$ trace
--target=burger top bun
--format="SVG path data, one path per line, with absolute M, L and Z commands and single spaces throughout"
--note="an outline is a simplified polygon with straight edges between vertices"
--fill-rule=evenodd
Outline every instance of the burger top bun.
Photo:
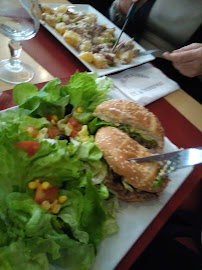
M 165 187 L 166 181 L 158 187 L 153 187 L 153 182 L 158 174 L 160 169 L 160 164 L 157 162 L 143 162 L 139 163 L 130 161 L 127 160 L 130 158 L 141 157 L 151 155 L 151 153 L 144 147 L 131 138 L 125 133 L 118 129 L 114 127 L 109 126 L 105 126 L 98 130 L 95 136 L 95 141 L 99 148 L 102 150 L 104 158 L 113 171 L 119 175 L 123 176 L 125 181 L 136 189 L 145 191 L 153 193 L 158 193 L 162 191 Z
M 134 102 L 122 99 L 114 99 L 103 102 L 94 111 L 93 115 L 105 121 L 114 123 L 117 127 L 121 124 L 128 125 L 136 129 L 141 130 L 142 134 L 148 136 L 152 139 L 156 141 L 158 145 L 155 152 L 161 153 L 163 151 L 164 143 L 164 130 L 159 120 L 154 114 L 144 107 Z

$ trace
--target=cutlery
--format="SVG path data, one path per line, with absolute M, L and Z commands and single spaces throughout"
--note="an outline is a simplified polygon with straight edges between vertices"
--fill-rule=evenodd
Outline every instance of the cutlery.
M 137 158 L 132 158 L 128 159 L 129 161 L 138 162 L 148 162 L 163 161 L 167 160 L 171 162 L 169 162 L 170 168 L 171 166 L 173 170 L 179 169 L 185 167 L 191 166 L 202 163 L 202 147 L 197 147 L 195 148 L 190 148 L 162 154 L 156 154 L 149 156 Z
M 116 41 L 112 49 L 112 53 L 116 47 L 117 46 L 119 41 L 121 37 L 123 32 L 124 32 L 125 28 L 126 27 L 128 22 L 130 19 L 135 13 L 137 9 L 139 2 L 140 1 L 137 1 L 133 3 L 128 12 L 126 18 L 125 22 L 122 28 L 121 32 Z
M 138 54 L 139 56 L 143 56 L 155 53 L 156 52 L 161 51 L 158 49 L 150 49 L 152 50 L 139 51 Z

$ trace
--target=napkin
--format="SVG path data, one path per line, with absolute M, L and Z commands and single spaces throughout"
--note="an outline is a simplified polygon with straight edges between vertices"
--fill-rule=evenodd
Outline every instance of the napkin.
M 110 96 L 112 98 L 116 98 L 129 99 L 134 101 L 138 103 L 143 106 L 144 106 L 172 92 L 180 88 L 178 84 L 174 81 L 170 79 L 162 72 L 149 63 L 147 63 L 140 66 L 129 69 L 114 75 L 108 76 L 113 79 L 114 85 L 114 89 L 111 91 Z

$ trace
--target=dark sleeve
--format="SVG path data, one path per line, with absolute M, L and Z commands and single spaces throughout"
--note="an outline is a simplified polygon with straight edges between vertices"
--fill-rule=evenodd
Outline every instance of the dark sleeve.
M 142 7 L 138 9 L 134 16 L 128 24 L 125 31 L 126 31 L 126 33 L 132 37 L 137 41 L 139 41 L 145 29 L 147 20 L 151 9 L 156 0 L 148 0 Z
M 110 7 L 113 2 L 113 0 L 71 0 L 71 3 L 76 4 L 88 4 L 92 6 L 103 14 L 108 17 L 108 11 Z
M 201 24 L 198 29 L 197 29 L 186 43 L 185 45 L 189 45 L 189 44 L 197 42 L 198 43 L 202 43 L 202 24 Z

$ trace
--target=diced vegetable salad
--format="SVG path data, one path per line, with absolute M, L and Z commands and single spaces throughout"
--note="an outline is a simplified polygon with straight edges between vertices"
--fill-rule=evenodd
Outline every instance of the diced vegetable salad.
M 102 159 L 102 153 L 95 143 L 93 134 L 91 130 L 97 130 L 92 125 L 94 117 L 92 113 L 98 104 L 108 99 L 108 91 L 112 82 L 108 77 L 98 78 L 96 74 L 76 72 L 71 78 L 67 85 L 60 85 L 61 81 L 57 79 L 47 83 L 39 93 L 36 86 L 29 83 L 25 83 L 15 86 L 13 93 L 14 100 L 19 107 L 19 111 L 8 110 L 0 114 L 0 270 L 43 270 L 50 269 L 50 265 L 72 270 L 87 270 L 92 266 L 96 256 L 97 248 L 105 237 L 109 234 L 115 233 L 118 229 L 116 221 L 117 201 L 102 182 L 107 174 L 107 168 Z M 88 129 L 90 122 L 92 129 Z

